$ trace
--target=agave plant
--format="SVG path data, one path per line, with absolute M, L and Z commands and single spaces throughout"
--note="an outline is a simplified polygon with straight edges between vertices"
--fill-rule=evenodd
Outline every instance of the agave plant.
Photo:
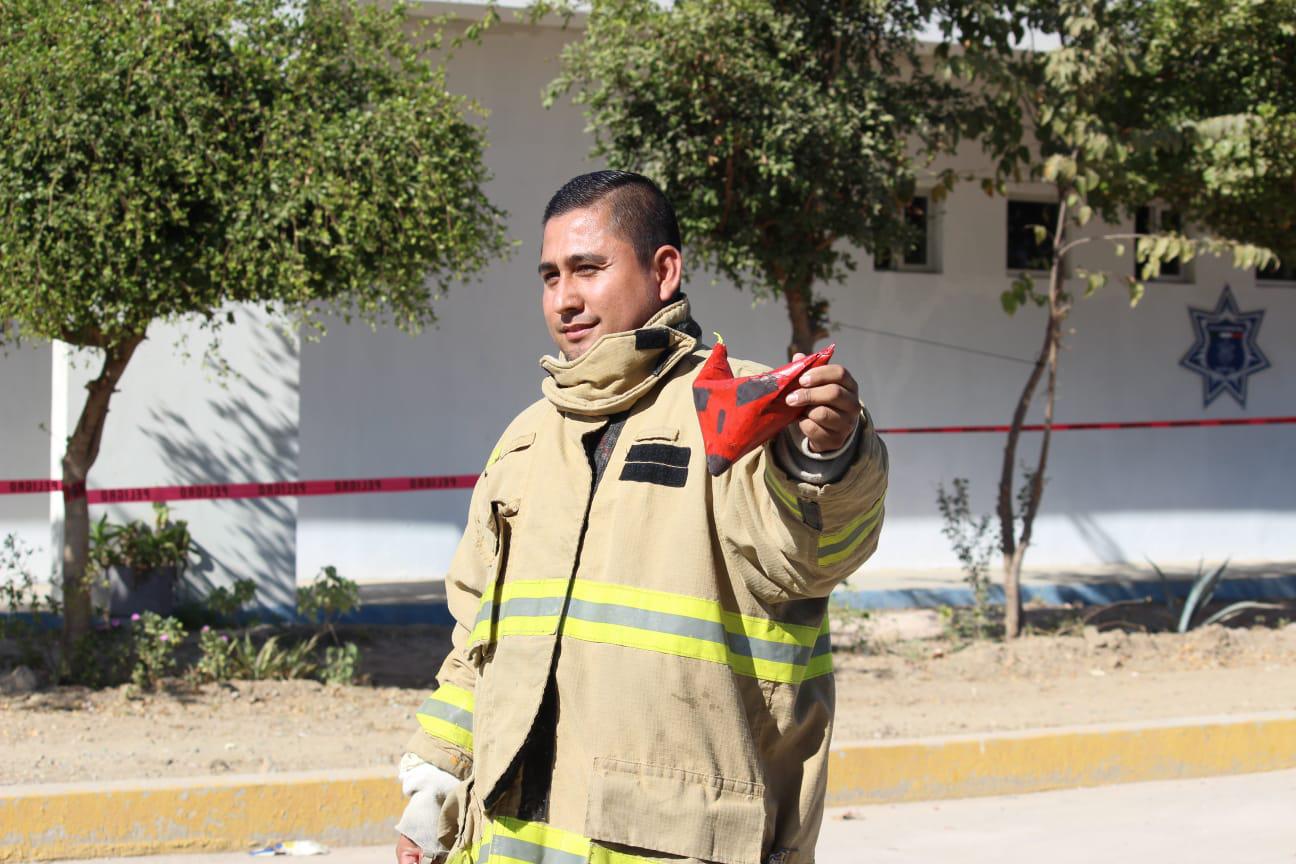
M 1233 603 L 1211 615 L 1203 617 L 1199 613 L 1207 607 L 1223 579 L 1229 562 L 1228 558 L 1210 573 L 1205 573 L 1201 561 L 1188 596 L 1183 600 L 1181 609 L 1170 587 L 1169 581 L 1164 572 L 1148 558 L 1149 563 L 1162 582 L 1167 604 L 1172 620 L 1177 616 L 1176 632 L 1183 633 L 1195 628 L 1225 621 L 1244 611 L 1255 609 L 1260 610 L 1279 610 L 1285 607 L 1277 604 L 1254 601 L 1241 601 Z

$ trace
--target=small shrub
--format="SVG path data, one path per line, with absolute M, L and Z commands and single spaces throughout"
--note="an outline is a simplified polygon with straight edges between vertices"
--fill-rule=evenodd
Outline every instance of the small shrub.
M 131 674 L 131 681 L 138 687 L 156 690 L 162 679 L 174 669 L 176 652 L 185 637 L 184 626 L 176 619 L 147 611 L 131 616 L 132 624 L 133 648 L 135 660 Z
M 121 684 L 131 678 L 134 656 L 132 627 L 126 625 L 119 619 L 113 619 L 106 624 L 100 624 L 80 637 L 73 645 L 66 658 L 61 677 L 66 683 L 80 684 L 96 689 Z
M 177 568 L 177 574 L 181 574 L 187 565 L 192 543 L 186 520 L 171 522 L 169 509 L 166 504 L 154 502 L 154 522 L 152 526 L 142 521 L 134 521 L 121 526 L 108 523 L 106 515 L 92 525 L 90 532 L 90 561 L 96 572 L 105 573 L 112 566 L 129 568 L 138 580 L 145 578 L 155 570 L 173 566 Z
M 307 640 L 287 647 L 280 647 L 277 636 L 271 636 L 259 648 L 255 646 L 250 633 L 245 633 L 242 638 L 232 640 L 232 657 L 234 673 L 232 677 L 259 680 L 307 678 L 314 674 L 318 667 L 312 656 L 318 643 L 318 634 Z
M 323 625 L 337 643 L 337 638 L 333 626 L 340 617 L 360 608 L 359 589 L 355 582 L 340 575 L 335 567 L 330 565 L 323 568 L 312 584 L 297 589 L 297 606 L 299 614 L 314 623 Z
M 238 578 L 229 587 L 219 586 L 213 589 L 203 601 L 209 610 L 220 620 L 230 624 L 234 623 L 240 611 L 255 599 L 256 587 L 254 580 Z
M 972 515 L 967 478 L 956 478 L 952 481 L 953 491 L 948 493 L 942 483 L 938 488 L 938 506 L 943 522 L 942 532 L 947 539 L 964 572 L 963 579 L 973 591 L 973 605 L 970 612 L 971 620 L 966 622 L 962 613 L 944 608 L 940 611 L 946 622 L 946 630 L 961 638 L 965 634 L 978 639 L 985 638 L 990 625 L 989 580 L 988 570 L 996 540 L 991 529 L 991 519 L 988 515 L 976 516 Z
M 205 624 L 199 632 L 199 659 L 190 671 L 190 677 L 198 682 L 216 682 L 229 680 L 234 677 L 236 667 L 234 643 L 229 634 L 218 631 Z
M 323 625 L 320 635 L 327 633 L 333 644 L 327 647 L 320 677 L 327 683 L 350 683 L 355 680 L 360 654 L 358 646 L 352 642 L 342 643 L 337 634 L 334 623 L 344 615 L 361 607 L 357 583 L 340 575 L 334 566 L 325 566 L 311 585 L 298 589 L 298 612 L 314 623 Z
M 358 673 L 359 655 L 359 647 L 353 642 L 348 642 L 341 646 L 327 646 L 325 650 L 325 661 L 320 670 L 320 679 L 327 684 L 349 684 L 355 681 Z
M 14 534 L 8 534 L 0 545 L 0 600 L 5 614 L 0 614 L 0 638 L 13 640 L 18 650 L 18 664 L 43 669 L 53 674 L 57 672 L 59 664 L 58 632 L 41 624 L 42 613 L 58 616 L 61 607 L 53 589 L 42 599 L 37 592 L 30 562 L 33 550 Z

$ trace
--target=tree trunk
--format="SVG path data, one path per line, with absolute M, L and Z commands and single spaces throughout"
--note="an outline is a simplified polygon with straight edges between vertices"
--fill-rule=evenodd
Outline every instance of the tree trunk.
M 62 559 L 62 583 L 64 624 L 63 635 L 65 649 L 69 649 L 90 627 L 90 583 L 87 571 L 89 548 L 89 511 L 85 493 L 87 476 L 97 458 L 112 395 L 134 352 L 145 336 L 141 333 L 107 349 L 100 375 L 87 385 L 88 395 L 74 431 L 68 441 L 62 463 L 62 476 L 65 508 Z
M 1005 638 L 1017 638 L 1021 632 L 1023 617 L 1020 581 L 1024 558 L 1031 541 L 1034 522 L 1041 503 L 1050 446 L 1056 391 L 1056 381 L 1062 325 L 1071 305 L 1063 297 L 1061 281 L 1065 268 L 1065 256 L 1061 253 L 1067 216 L 1067 187 L 1059 186 L 1059 209 L 1053 242 L 1054 258 L 1049 277 L 1048 315 L 1044 340 L 1031 373 L 1017 403 L 1004 451 L 998 498 L 998 511 L 1004 567 Z M 1028 410 L 1039 382 L 1046 370 L 1048 375 L 1042 440 L 1035 471 L 1031 476 L 1022 513 L 1022 526 L 1020 538 L 1016 536 L 1013 485 L 1017 448 Z
M 787 359 L 791 360 L 795 353 L 810 354 L 815 350 L 815 342 L 827 335 L 820 323 L 814 319 L 811 283 L 807 280 L 804 284 L 785 287 L 783 292 L 792 332 L 792 340 L 787 349 Z

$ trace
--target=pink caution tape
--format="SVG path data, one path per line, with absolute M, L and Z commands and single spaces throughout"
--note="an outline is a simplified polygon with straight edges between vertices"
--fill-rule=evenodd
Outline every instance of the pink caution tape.
M 275 482 L 229 483 L 92 489 L 72 488 L 65 490 L 62 481 L 47 479 L 0 480 L 0 496 L 59 492 L 63 490 L 65 498 L 85 497 L 90 504 L 315 496 L 473 489 L 479 475 L 467 474 Z M 1296 425 L 1296 416 L 1149 421 L 1056 423 L 1051 426 L 1053 431 L 1202 428 L 1247 426 Z M 963 425 L 949 426 L 882 428 L 877 431 L 885 435 L 1006 433 L 1011 428 L 1006 425 Z M 1045 428 L 1043 424 L 1027 424 L 1022 431 L 1037 432 Z

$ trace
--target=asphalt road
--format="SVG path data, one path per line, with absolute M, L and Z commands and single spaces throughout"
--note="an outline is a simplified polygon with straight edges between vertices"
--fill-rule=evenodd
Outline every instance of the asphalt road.
M 1125 864 L 1220 864 L 1296 864 L 1296 770 L 1206 779 L 1135 784 L 1015 796 L 851 808 L 828 812 L 817 856 L 820 864 L 1087 864 L 1098 861 Z M 101 864 L 230 864 L 252 860 L 243 853 L 213 855 L 171 855 L 124 859 L 101 859 Z M 390 846 L 335 849 L 318 864 L 394 864 Z

